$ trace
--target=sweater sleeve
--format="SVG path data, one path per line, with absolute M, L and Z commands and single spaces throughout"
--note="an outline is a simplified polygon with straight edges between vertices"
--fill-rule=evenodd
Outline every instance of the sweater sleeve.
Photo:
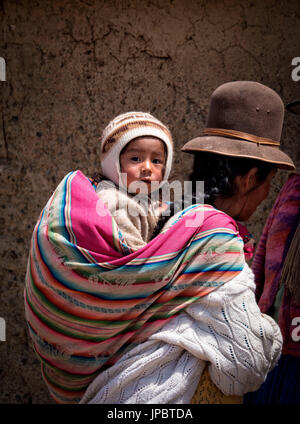
M 255 287 L 253 274 L 246 263 L 243 271 L 231 281 L 187 308 L 186 313 L 195 320 L 195 332 L 189 339 L 195 337 L 201 347 L 202 352 L 199 358 L 209 362 L 209 372 L 213 382 L 225 395 L 242 395 L 248 392 L 257 390 L 264 381 L 268 373 L 274 368 L 280 357 L 282 345 L 282 338 L 280 330 L 275 321 L 267 315 L 261 313 L 255 299 L 254 291 Z
M 243 271 L 232 280 L 188 307 L 145 342 L 141 343 L 121 357 L 117 363 L 100 374 L 89 387 L 80 403 L 128 403 L 132 404 L 145 403 L 175 404 L 190 403 L 206 363 L 212 380 L 225 395 L 242 395 L 250 391 L 257 390 L 264 381 L 268 373 L 276 364 L 281 353 L 282 340 L 279 328 L 273 319 L 261 313 L 255 301 L 253 274 L 246 263 Z
M 189 278 L 194 278 L 194 283 L 210 289 L 218 282 L 218 287 L 201 297 L 167 323 L 145 342 L 139 344 L 126 353 L 113 365 L 99 375 L 88 389 L 81 403 L 187 403 L 191 401 L 206 363 L 212 380 L 225 395 L 241 395 L 258 389 L 278 360 L 281 352 L 282 340 L 280 331 L 275 321 L 260 312 L 254 296 L 255 287 L 253 273 L 244 261 L 242 241 L 238 236 L 234 224 L 228 228 L 227 221 L 220 224 L 220 215 L 216 212 L 215 220 L 218 226 L 213 222 L 204 221 L 205 241 L 198 256 L 198 261 L 201 261 L 203 273 L 189 272 Z M 192 260 L 189 260 L 190 272 L 194 269 Z M 227 236 L 219 238 L 221 230 Z

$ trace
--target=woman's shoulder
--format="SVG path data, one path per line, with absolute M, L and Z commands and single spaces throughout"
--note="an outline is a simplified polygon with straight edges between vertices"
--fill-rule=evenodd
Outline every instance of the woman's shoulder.
M 206 214 L 205 215 L 205 220 L 206 224 L 211 226 L 214 227 L 226 227 L 231 228 L 236 231 L 238 231 L 238 227 L 237 223 L 234 218 L 233 218 L 223 211 L 220 210 L 211 205 L 205 204 L 202 206 L 205 207 Z
M 164 230 L 165 230 L 180 221 L 186 224 L 186 220 L 194 227 L 201 227 L 202 231 L 212 230 L 216 230 L 220 228 L 226 228 L 233 231 L 233 232 L 238 233 L 238 229 L 236 221 L 226 213 L 217 209 L 213 206 L 208 204 L 194 204 L 182 210 L 176 212 L 168 221 L 164 226 Z
M 231 216 L 209 204 L 198 204 L 194 209 L 195 221 L 201 222 L 202 231 L 211 230 L 222 228 L 226 228 L 235 232 L 238 232 L 238 227 L 236 222 Z

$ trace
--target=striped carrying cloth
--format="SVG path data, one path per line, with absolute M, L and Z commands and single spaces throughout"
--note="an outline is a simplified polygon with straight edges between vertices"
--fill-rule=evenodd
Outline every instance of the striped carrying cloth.
M 138 251 L 129 253 L 121 233 L 109 212 L 102 213 L 106 207 L 99 198 L 90 180 L 78 170 L 65 176 L 43 209 L 33 232 L 26 276 L 25 301 L 25 314 L 35 351 L 41 361 L 42 375 L 54 400 L 59 403 L 78 403 L 89 384 L 102 371 L 114 363 L 124 353 L 149 337 L 188 305 L 230 280 L 242 270 L 244 265 L 243 242 L 239 235 L 235 221 L 227 215 L 208 205 L 194 205 L 180 213 L 159 235 Z

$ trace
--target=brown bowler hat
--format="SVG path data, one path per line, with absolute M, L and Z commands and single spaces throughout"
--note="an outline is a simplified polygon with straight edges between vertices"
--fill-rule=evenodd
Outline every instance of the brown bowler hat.
M 280 140 L 284 116 L 284 104 L 276 92 L 260 83 L 248 81 L 237 81 L 223 84 L 214 91 L 211 97 L 207 123 L 202 135 L 189 141 L 182 147 L 181 151 L 192 153 L 203 151 L 229 156 L 255 159 L 274 164 L 279 168 L 290 170 L 295 169 L 294 163 L 289 156 L 280 150 Z

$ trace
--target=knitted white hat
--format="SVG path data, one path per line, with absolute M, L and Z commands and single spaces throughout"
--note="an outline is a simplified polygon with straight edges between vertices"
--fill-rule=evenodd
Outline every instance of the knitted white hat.
M 142 112 L 128 112 L 118 116 L 111 121 L 103 131 L 100 141 L 101 145 L 100 155 L 101 163 L 101 171 L 104 176 L 116 184 L 124 187 L 122 183 L 119 157 L 122 150 L 129 142 L 138 137 L 149 136 L 156 137 L 163 141 L 166 147 L 167 155 L 163 179 L 159 186 L 160 188 L 164 182 L 167 181 L 171 170 L 173 155 L 173 142 L 171 134 L 168 128 L 161 122 L 150 114 Z

